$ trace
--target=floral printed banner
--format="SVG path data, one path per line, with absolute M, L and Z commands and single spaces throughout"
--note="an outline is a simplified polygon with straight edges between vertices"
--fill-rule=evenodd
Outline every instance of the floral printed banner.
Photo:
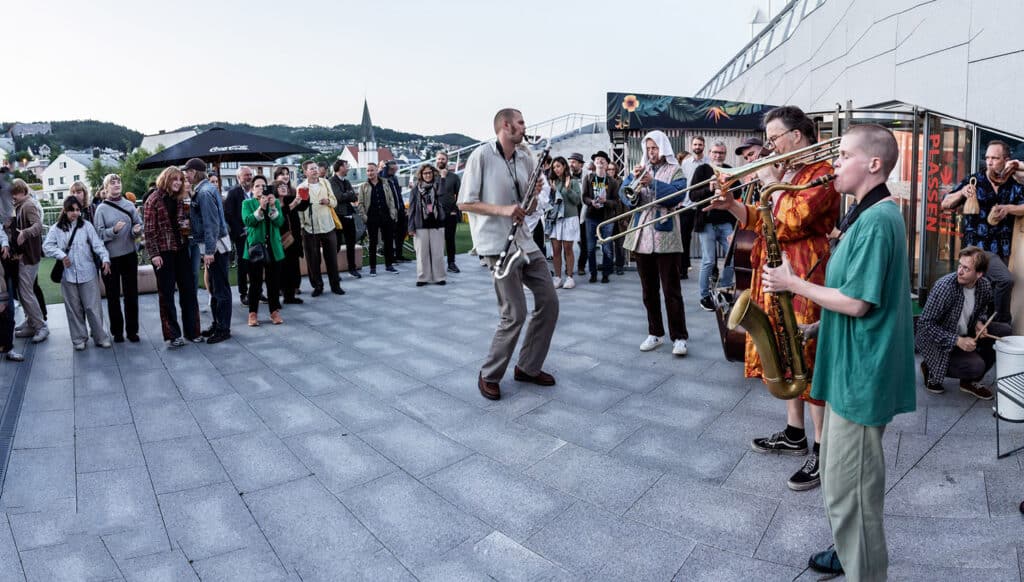
M 607 125 L 609 132 L 616 130 L 699 129 L 759 130 L 763 114 L 775 106 L 769 105 L 728 101 L 630 93 L 607 93 Z

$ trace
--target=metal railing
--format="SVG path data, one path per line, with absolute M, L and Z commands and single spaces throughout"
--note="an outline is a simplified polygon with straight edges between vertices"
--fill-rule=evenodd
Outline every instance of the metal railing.
M 803 20 L 827 0 L 792 0 L 767 24 L 765 28 L 742 49 L 694 95 L 699 98 L 712 98 L 723 88 L 790 38 Z

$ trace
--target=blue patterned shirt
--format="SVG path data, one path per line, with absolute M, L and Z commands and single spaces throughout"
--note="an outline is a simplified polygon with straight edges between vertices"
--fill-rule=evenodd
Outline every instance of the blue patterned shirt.
M 963 235 L 962 246 L 974 245 L 999 256 L 1005 262 L 1011 251 L 1012 232 L 1016 216 L 1009 215 L 994 227 L 987 222 L 988 212 L 996 205 L 1017 205 L 1024 204 L 1024 186 L 1011 178 L 996 191 L 983 171 L 967 178 L 954 188 L 953 192 L 958 191 L 967 185 L 971 177 L 977 178 L 976 191 L 980 210 L 978 215 L 962 215 Z

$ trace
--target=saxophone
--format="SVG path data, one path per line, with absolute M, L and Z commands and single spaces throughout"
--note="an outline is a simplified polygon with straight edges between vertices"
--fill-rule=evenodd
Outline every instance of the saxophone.
M 741 325 L 747 330 L 762 361 L 763 376 L 771 395 L 781 399 L 793 399 L 802 394 L 810 382 L 803 356 L 804 339 L 796 321 L 791 292 L 771 293 L 771 303 L 779 325 L 774 327 L 766 313 L 751 300 L 751 292 L 748 288 L 738 297 L 730 312 L 727 327 L 732 330 Z M 762 233 L 765 241 L 767 258 L 766 265 L 774 268 L 782 264 L 782 251 L 777 237 L 772 210 L 772 194 L 777 191 L 799 191 L 823 185 L 834 179 L 831 173 L 804 185 L 775 184 L 767 187 L 762 193 L 757 210 L 762 219 Z

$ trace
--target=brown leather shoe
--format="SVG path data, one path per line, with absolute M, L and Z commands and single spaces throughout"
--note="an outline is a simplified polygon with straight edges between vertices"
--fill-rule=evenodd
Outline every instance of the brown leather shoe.
M 552 386 L 556 384 L 555 378 L 551 374 L 541 371 L 532 376 L 526 373 L 517 366 L 514 369 L 514 378 L 516 381 L 533 383 L 540 386 Z
M 481 372 L 478 379 L 478 387 L 481 394 L 486 398 L 492 400 L 499 400 L 501 396 L 500 393 L 500 388 L 498 383 L 485 381 L 482 377 L 482 372 Z

